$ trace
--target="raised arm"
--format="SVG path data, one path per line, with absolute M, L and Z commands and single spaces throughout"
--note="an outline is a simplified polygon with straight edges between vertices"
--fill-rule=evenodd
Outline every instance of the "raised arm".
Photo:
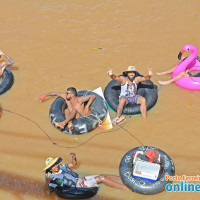
M 112 71 L 114 70 L 111 68 L 109 68 L 108 72 L 107 72 L 111 79 L 112 79 L 121 83 L 123 81 L 122 78 L 115 75 L 114 75 Z
M 3 56 L 8 60 L 3 62 L 0 64 L 0 67 L 4 66 L 7 67 L 13 64 L 14 62 L 14 60 L 10 57 L 8 56 L 0 50 L 0 56 Z
M 40 98 L 41 103 L 45 98 L 45 97 L 50 96 L 57 96 L 62 98 L 66 100 L 66 95 L 68 94 L 64 93 L 55 92 L 51 92 L 49 93 L 40 95 L 39 100 Z
M 136 83 L 138 84 L 140 82 L 146 81 L 150 80 L 153 75 L 152 68 L 148 69 L 148 75 L 143 77 L 138 76 L 138 77 L 135 78 Z
M 89 109 L 89 107 L 92 103 L 96 97 L 95 95 L 86 95 L 88 96 L 83 96 L 78 99 L 80 103 L 81 102 L 82 103 L 87 102 L 86 106 L 84 107 L 88 107 Z
M 71 168 L 75 167 L 77 164 L 76 154 L 75 153 L 71 153 L 68 155 L 72 156 L 72 160 L 71 163 L 68 164 L 68 167 Z

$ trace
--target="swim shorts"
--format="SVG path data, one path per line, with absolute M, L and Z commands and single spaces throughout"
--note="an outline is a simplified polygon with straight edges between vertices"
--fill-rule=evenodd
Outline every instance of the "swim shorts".
M 99 175 L 90 175 L 92 176 L 87 176 L 80 178 L 78 178 L 78 180 L 76 184 L 76 187 L 99 187 L 99 186 L 96 181 L 95 178 L 96 177 Z
M 122 96 L 121 95 L 120 99 L 124 97 L 125 99 L 126 97 L 126 105 L 129 104 L 137 104 L 138 99 L 140 96 L 141 95 L 136 95 L 132 97 Z
M 200 77 L 200 72 L 196 74 L 195 73 L 194 77 Z
M 191 71 L 188 71 L 189 78 L 190 77 L 200 77 L 200 72 L 199 72 L 196 74 L 192 74 Z

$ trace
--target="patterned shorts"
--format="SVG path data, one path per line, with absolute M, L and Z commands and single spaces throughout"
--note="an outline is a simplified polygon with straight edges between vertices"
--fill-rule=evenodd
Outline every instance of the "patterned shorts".
M 122 96 L 120 96 L 120 100 L 122 98 L 126 98 L 126 105 L 129 104 L 137 104 L 138 99 L 140 96 L 141 95 L 136 95 L 132 97 Z
M 99 186 L 96 181 L 95 178 L 96 177 L 99 175 L 90 175 L 92 176 L 87 176 L 80 178 L 78 178 L 78 180 L 76 184 L 77 187 L 99 187 Z

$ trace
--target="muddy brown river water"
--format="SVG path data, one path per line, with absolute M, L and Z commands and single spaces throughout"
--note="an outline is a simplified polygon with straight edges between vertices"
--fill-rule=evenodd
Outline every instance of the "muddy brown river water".
M 111 132 L 98 133 L 103 131 L 100 127 L 92 132 L 79 136 L 74 136 L 63 134 L 52 126 L 49 119 L 49 111 L 53 98 L 41 103 L 37 99 L 41 94 L 49 92 L 65 92 L 67 87 L 73 86 L 79 89 L 93 90 L 100 86 L 104 89 L 110 79 L 107 74 L 108 67 L 112 67 L 115 74 L 120 74 L 130 65 L 135 65 L 141 74 L 147 74 L 148 68 L 152 66 L 154 74 L 152 81 L 159 87 L 159 97 L 156 106 L 148 112 L 147 121 L 142 120 L 140 115 L 128 118 L 124 127 L 140 140 L 145 145 L 154 146 L 163 150 L 173 159 L 176 167 L 176 175 L 191 175 L 195 176 L 199 174 L 200 166 L 199 124 L 200 118 L 200 92 L 183 89 L 174 84 L 160 87 L 157 81 L 171 79 L 170 74 L 159 78 L 155 72 L 167 70 L 178 63 L 177 55 L 185 44 L 193 44 L 200 50 L 200 16 L 199 12 L 200 0 L 139 0 L 83 0 L 1 0 L 0 25 L 0 49 L 15 60 L 14 66 L 12 70 L 15 80 L 13 87 L 6 93 L 0 97 L 0 102 L 2 107 L 27 117 L 37 123 L 57 144 L 72 147 L 78 146 L 88 140 L 85 144 L 77 148 L 61 148 L 52 144 L 46 135 L 33 122 L 17 115 L 4 111 L 0 119 L 0 199 L 16 200 L 21 199 L 61 199 L 53 194 L 49 196 L 45 193 L 44 175 L 42 171 L 45 159 L 50 156 L 54 157 L 61 156 L 66 163 L 71 161 L 68 152 L 77 152 L 78 166 L 75 171 L 85 175 L 105 173 L 119 175 L 119 163 L 124 154 L 129 150 L 141 144 L 122 129 Z M 98 195 L 92 200 L 113 200 L 136 199 L 144 200 L 187 199 L 198 199 L 198 192 L 163 192 L 159 194 L 149 196 L 120 190 L 101 185 Z M 112 118 L 116 115 L 110 110 Z M 99 134 L 90 140 L 94 134 Z

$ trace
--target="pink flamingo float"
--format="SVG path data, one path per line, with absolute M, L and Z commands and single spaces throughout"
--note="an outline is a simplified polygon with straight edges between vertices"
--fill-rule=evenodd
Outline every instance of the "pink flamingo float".
M 176 67 L 172 74 L 172 76 L 173 78 L 179 74 L 187 69 L 188 69 L 191 71 L 200 71 L 200 63 L 196 58 L 198 52 L 196 47 L 192 45 L 188 44 L 184 46 L 178 55 L 178 59 L 180 60 L 183 53 L 185 52 L 192 51 L 192 54 L 182 61 L 176 65 Z M 175 83 L 179 86 L 186 89 L 193 90 L 200 90 L 200 77 L 182 77 L 182 78 L 176 81 Z

